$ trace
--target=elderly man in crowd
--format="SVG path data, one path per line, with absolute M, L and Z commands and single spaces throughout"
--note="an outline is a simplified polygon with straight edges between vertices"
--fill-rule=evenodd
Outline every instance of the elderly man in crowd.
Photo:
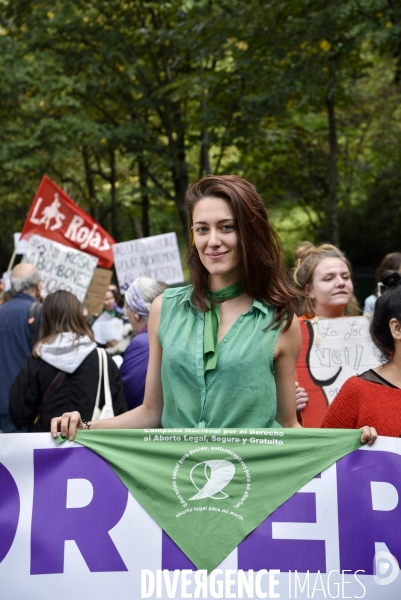
M 21 263 L 12 270 L 11 277 L 11 289 L 13 296 L 11 300 L 0 307 L 0 429 L 5 433 L 12 433 L 17 431 L 14 426 L 9 415 L 9 405 L 8 396 L 10 387 L 31 351 L 37 327 L 33 327 L 40 318 L 40 311 L 32 310 L 34 304 L 40 297 L 40 273 L 34 266 L 27 263 Z

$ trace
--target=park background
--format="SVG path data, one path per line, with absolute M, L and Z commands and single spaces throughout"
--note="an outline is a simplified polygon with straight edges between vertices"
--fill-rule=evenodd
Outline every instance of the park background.
M 235 173 L 252 181 L 264 199 L 271 221 L 283 239 L 287 264 L 291 267 L 293 250 L 302 239 L 338 244 L 352 261 L 356 277 L 356 291 L 360 300 L 373 291 L 375 269 L 386 252 L 401 251 L 400 235 L 401 227 L 401 6 L 397 0 L 170 0 L 89 0 L 62 0 L 58 1 L 0 0 L 0 270 L 5 271 L 13 251 L 13 232 L 20 231 L 43 174 L 48 175 L 119 242 L 176 230 L 184 257 L 188 226 L 184 205 L 185 190 L 191 182 L 203 175 Z

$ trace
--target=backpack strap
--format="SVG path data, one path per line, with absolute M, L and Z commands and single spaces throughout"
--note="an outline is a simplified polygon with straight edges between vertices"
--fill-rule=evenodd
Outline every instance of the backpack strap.
M 28 322 L 30 330 L 31 340 L 31 350 L 39 340 L 39 332 L 41 321 L 42 309 L 42 305 L 39 301 L 34 301 L 31 305 L 29 309 L 28 318 Z
M 38 407 L 36 417 L 32 424 L 36 424 L 39 420 L 41 418 L 43 407 L 47 399 L 62 383 L 66 376 L 66 372 L 58 371 L 58 372 L 49 385 L 44 394 Z

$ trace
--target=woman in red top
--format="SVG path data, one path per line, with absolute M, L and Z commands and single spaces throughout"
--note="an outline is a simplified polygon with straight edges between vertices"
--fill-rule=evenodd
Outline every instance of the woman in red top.
M 368 423 L 376 429 L 379 435 L 397 437 L 401 436 L 401 274 L 396 271 L 388 271 L 383 275 L 382 282 L 388 289 L 377 299 L 371 329 L 373 341 L 387 360 L 383 365 L 347 380 L 327 411 L 322 424 L 323 428 L 358 428 L 363 424 Z
M 316 247 L 309 242 L 302 242 L 295 251 L 295 266 L 293 277 L 301 297 L 299 316 L 299 320 L 307 320 L 315 317 L 336 318 L 351 314 L 359 314 L 357 302 L 353 294 L 351 267 L 350 263 L 341 250 L 330 244 L 324 244 Z M 296 382 L 297 411 L 303 411 L 309 400 L 308 392 Z

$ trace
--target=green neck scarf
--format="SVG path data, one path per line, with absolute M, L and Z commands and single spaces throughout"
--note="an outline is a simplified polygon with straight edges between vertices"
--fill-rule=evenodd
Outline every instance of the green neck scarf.
M 237 283 L 215 292 L 207 291 L 207 297 L 213 302 L 208 304 L 212 308 L 205 313 L 204 332 L 204 368 L 205 372 L 216 368 L 218 347 L 218 335 L 220 320 L 220 303 L 238 296 L 242 294 L 244 290 L 242 283 Z

